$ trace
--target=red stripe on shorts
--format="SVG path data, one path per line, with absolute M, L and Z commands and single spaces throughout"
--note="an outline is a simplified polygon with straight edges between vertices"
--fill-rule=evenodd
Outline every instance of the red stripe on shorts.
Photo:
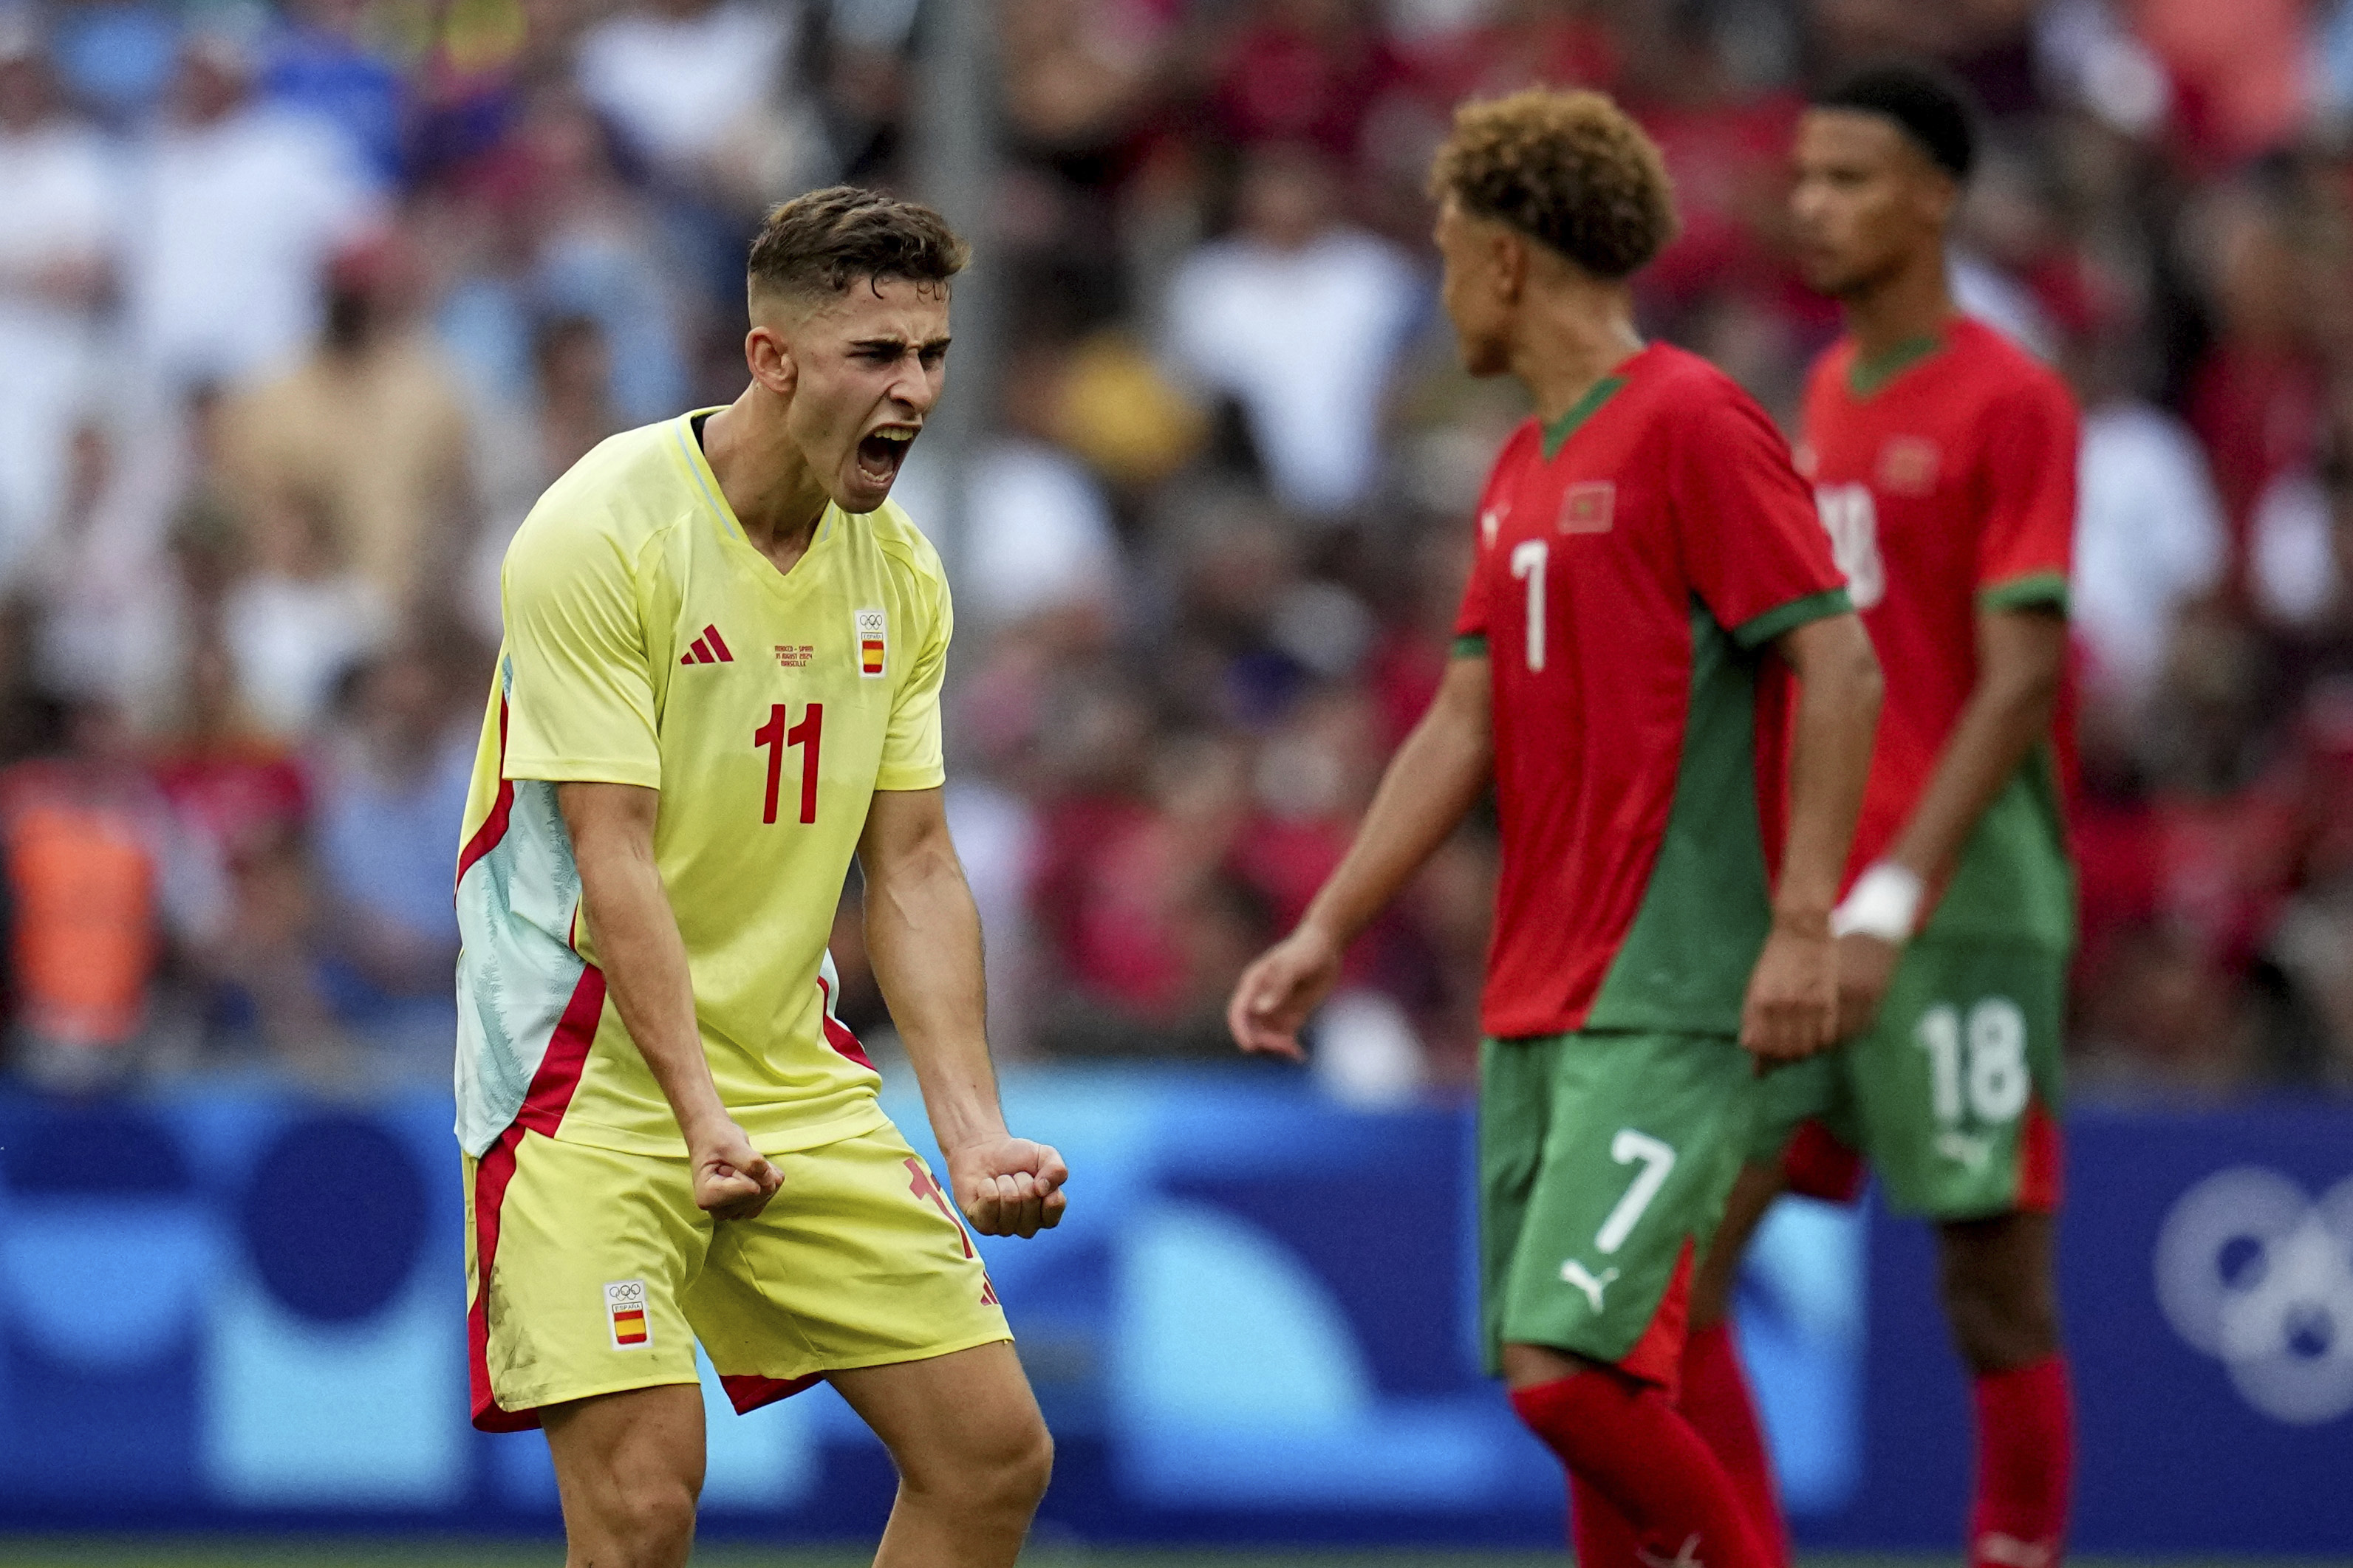
M 1851 1204 L 1856 1200 L 1862 1187 L 1866 1168 L 1861 1154 L 1837 1139 L 1819 1120 L 1808 1119 L 1797 1127 L 1782 1154 L 1782 1168 L 1788 1190 L 1795 1194 L 1833 1203 Z
M 2037 1094 L 2030 1099 L 2021 1133 L 2019 1188 L 2016 1202 L 2018 1210 L 2039 1213 L 2055 1213 L 2061 1205 L 2063 1163 L 2060 1127 Z
M 526 1430 L 541 1425 L 534 1411 L 507 1411 L 495 1403 L 487 1362 L 489 1333 L 488 1303 L 499 1237 L 502 1197 L 514 1173 L 517 1149 L 526 1130 L 553 1136 L 577 1083 L 602 1013 L 606 989 L 601 969 L 586 964 L 517 1117 L 477 1164 L 475 1179 L 475 1221 L 476 1290 L 467 1316 L 472 1425 L 488 1433 Z
M 817 1373 L 786 1381 L 754 1374 L 723 1374 L 720 1380 L 737 1414 L 744 1414 L 806 1390 L 822 1380 L 823 1373 Z
M 1625 1373 L 1660 1386 L 1671 1402 L 1678 1397 L 1681 1365 L 1688 1316 L 1690 1286 L 1694 1257 L 1694 1241 L 1686 1237 L 1662 1300 L 1642 1335 L 1617 1364 Z

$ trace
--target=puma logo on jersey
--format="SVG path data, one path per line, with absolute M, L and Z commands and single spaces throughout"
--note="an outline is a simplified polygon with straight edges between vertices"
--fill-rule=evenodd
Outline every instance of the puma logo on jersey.
M 1587 1270 L 1581 1261 L 1573 1258 L 1564 1262 L 1559 1274 L 1565 1282 L 1578 1289 L 1587 1298 L 1593 1311 L 1598 1315 L 1604 1310 L 1604 1293 L 1608 1286 L 1620 1278 L 1620 1270 L 1614 1267 L 1605 1268 L 1598 1278 Z
M 692 642 L 690 653 L 681 656 L 680 664 L 684 665 L 733 662 L 732 653 L 714 625 L 707 625 L 702 635 Z

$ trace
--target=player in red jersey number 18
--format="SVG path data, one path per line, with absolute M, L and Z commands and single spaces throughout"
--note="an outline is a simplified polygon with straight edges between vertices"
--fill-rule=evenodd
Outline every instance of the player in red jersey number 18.
M 2058 803 L 2059 710 L 2076 463 L 2076 413 L 2057 375 L 1987 327 L 1958 315 L 1946 281 L 1946 228 L 1971 161 L 1970 119 L 1962 91 L 1932 70 L 1894 64 L 1859 71 L 1817 96 L 1798 133 L 1792 216 L 1807 280 L 1842 303 L 1848 333 L 1816 365 L 1807 391 L 1802 450 L 1826 525 L 1887 674 L 1886 704 L 1840 914 L 1842 1048 L 1774 1079 L 1757 1138 L 1695 1292 L 1686 1412 L 1736 1473 L 1771 1537 L 1781 1533 L 1747 1399 L 1722 1320 L 1743 1247 L 1778 1191 L 1850 1198 L 1867 1159 L 1892 1207 L 1936 1223 L 1945 1310 L 1975 1384 L 1978 1458 L 1969 1552 L 1973 1568 L 2055 1568 L 2063 1551 L 2073 1436 L 2052 1284 L 2052 1216 L 2058 1202 L 2059 1038 L 2074 923 L 2072 879 Z
M 1353 847 L 1291 934 L 1244 973 L 1229 1020 L 1243 1049 L 1298 1056 L 1300 1025 L 1335 982 L 1341 953 L 1493 784 L 1503 842 L 1495 929 L 1482 999 L 1480 1179 L 1484 1345 L 1518 1413 L 1568 1470 L 1578 1524 L 1609 1519 L 1657 1560 L 1725 1568 L 1770 1563 L 1733 1481 L 1674 1404 L 1692 1274 L 1746 1148 L 1764 1064 L 1804 1059 L 1834 1038 L 1837 980 L 1830 917 L 1861 800 L 1880 693 L 1877 667 L 1784 442 L 1753 400 L 1704 360 L 1636 336 L 1628 280 L 1672 231 L 1669 187 L 1655 146 L 1604 96 L 1535 90 L 1463 108 L 1433 170 L 1445 304 L 1467 369 L 1524 383 L 1537 409 L 1501 452 L 1477 512 L 1474 563 L 1446 677 L 1430 710 L 1392 762 Z

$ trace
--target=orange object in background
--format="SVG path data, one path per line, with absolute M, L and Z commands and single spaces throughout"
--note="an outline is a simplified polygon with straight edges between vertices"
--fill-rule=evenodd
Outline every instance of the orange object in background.
M 136 1037 L 143 1022 L 159 949 L 156 917 L 157 876 L 153 857 L 133 822 L 107 805 L 43 798 L 11 811 L 0 836 L 14 911 L 12 944 L 20 1020 L 32 1035 L 55 1044 L 90 1048 L 119 1047 Z

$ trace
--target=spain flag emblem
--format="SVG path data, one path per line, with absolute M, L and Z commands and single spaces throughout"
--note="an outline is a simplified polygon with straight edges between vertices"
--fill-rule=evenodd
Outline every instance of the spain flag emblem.
M 863 678 L 880 678 L 885 673 L 887 652 L 887 616 L 883 610 L 876 608 L 857 611 L 854 619 L 854 631 L 859 651 L 860 671 Z
M 607 1312 L 613 1347 L 617 1350 L 634 1349 L 650 1344 L 650 1331 L 647 1310 L 647 1288 L 642 1279 L 607 1283 L 604 1288 L 605 1302 Z

